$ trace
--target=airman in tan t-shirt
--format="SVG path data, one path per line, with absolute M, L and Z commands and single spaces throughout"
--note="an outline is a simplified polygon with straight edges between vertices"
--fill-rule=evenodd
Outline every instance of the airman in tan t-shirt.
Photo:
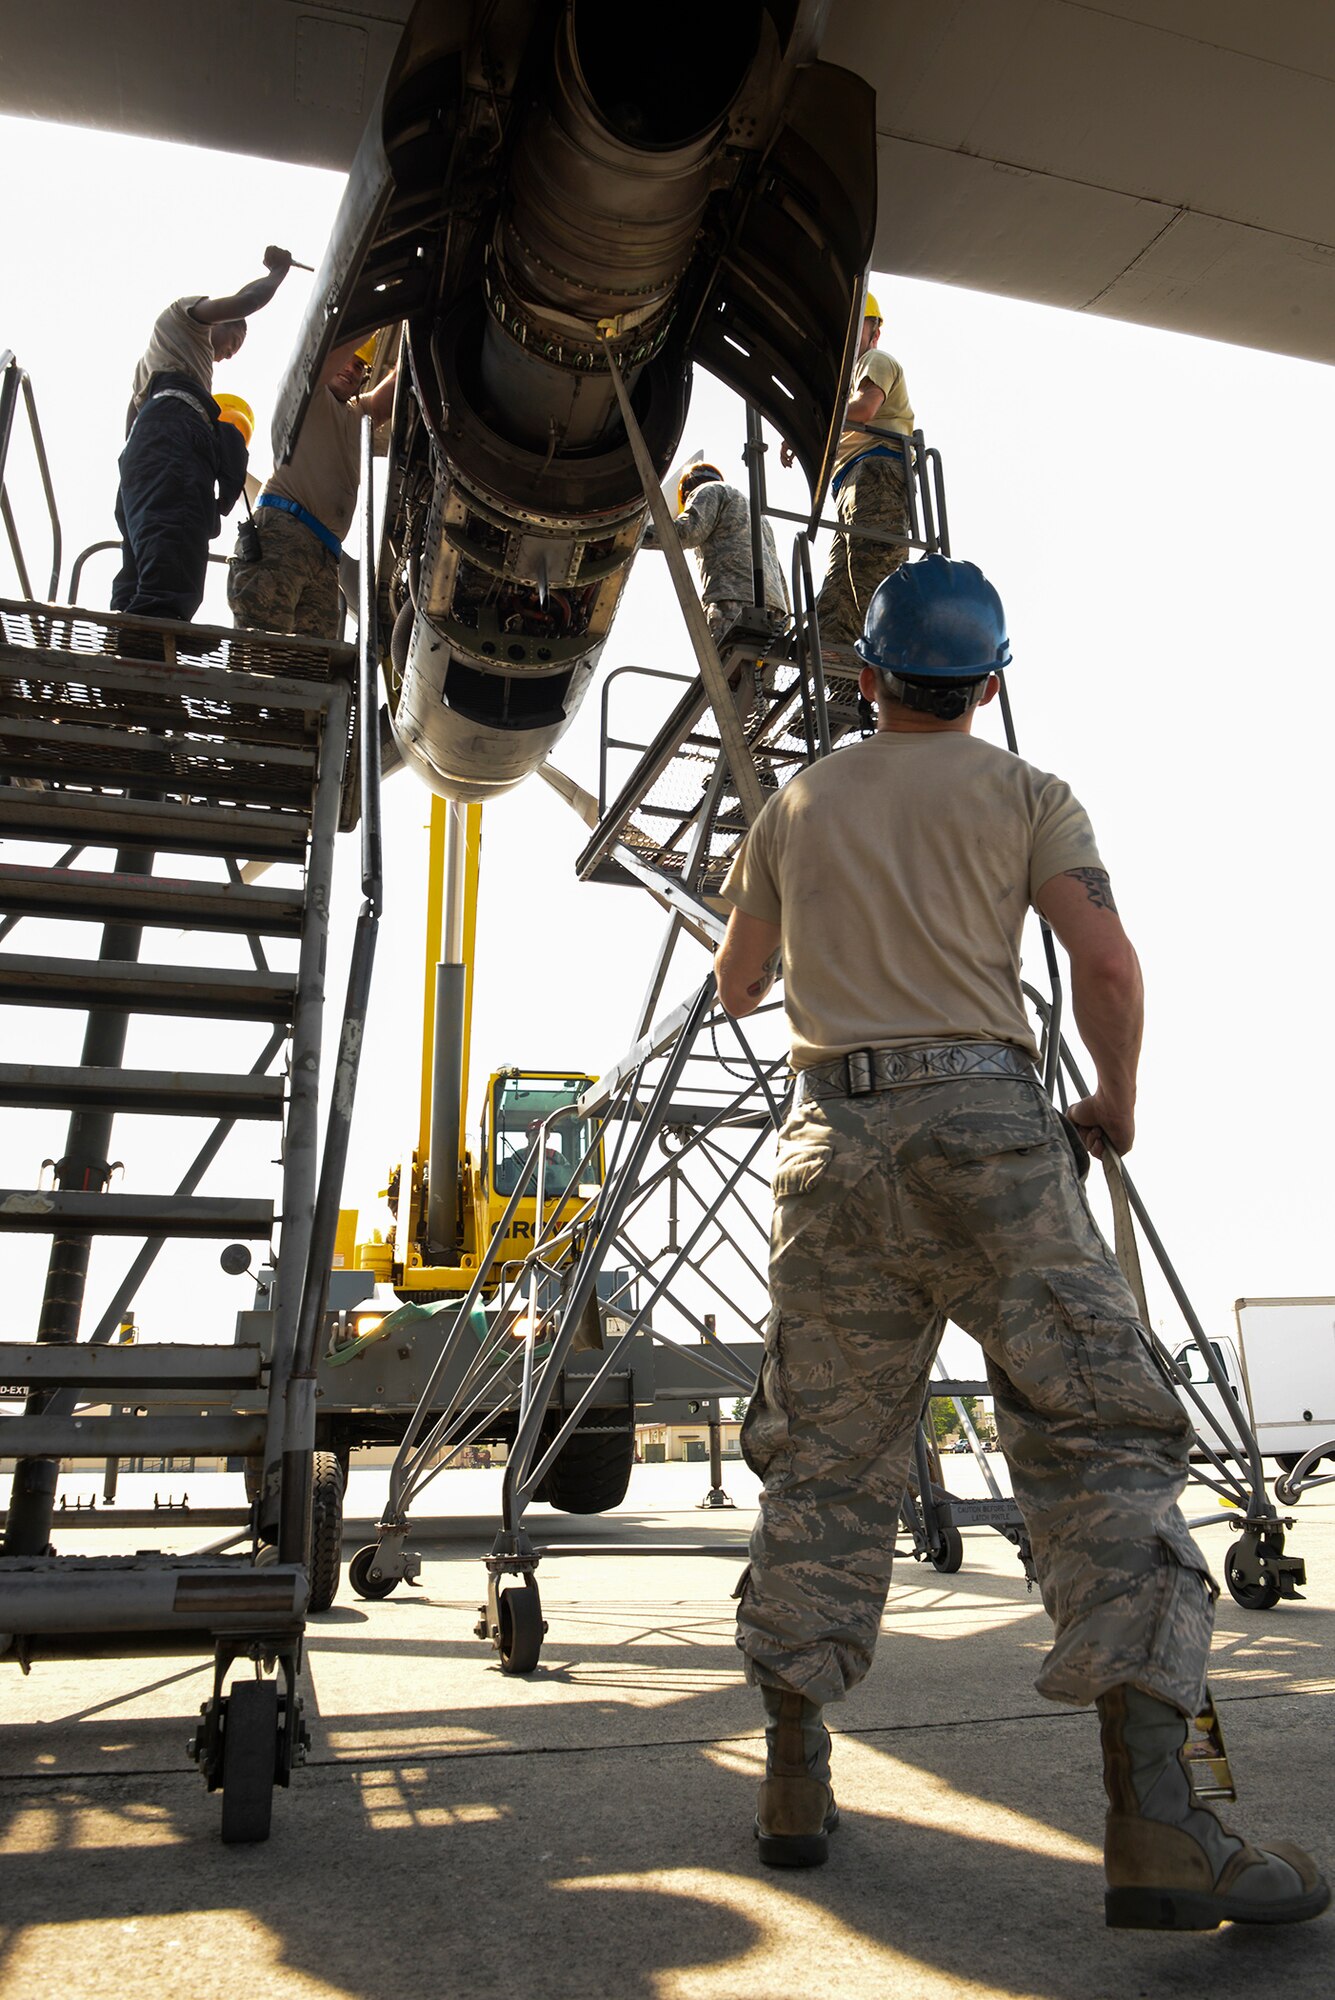
M 783 927 L 786 1006 L 794 1067 L 803 1068 L 855 1050 L 962 1039 L 1012 1043 L 1032 1056 L 1036 1053 L 1020 990 L 1019 945 L 1024 915 L 1045 881 L 1072 868 L 1102 866 L 1089 819 L 1065 782 L 969 734 L 880 732 L 802 771 L 767 803 L 734 863 L 721 892 L 737 909 Z
M 277 466 L 262 489 L 254 512 L 261 554 L 250 560 L 240 540 L 228 576 L 228 602 L 238 626 L 335 640 L 343 628 L 340 586 L 341 544 L 353 520 L 360 480 L 360 424 L 364 415 L 377 425 L 391 410 L 396 378 L 393 369 L 368 393 L 362 393 L 372 370 L 350 342 L 334 349 L 324 362 L 288 463 Z

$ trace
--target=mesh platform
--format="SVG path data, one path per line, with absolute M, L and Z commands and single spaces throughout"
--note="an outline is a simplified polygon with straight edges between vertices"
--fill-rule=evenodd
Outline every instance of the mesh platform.
M 306 808 L 309 803 L 324 692 L 335 679 L 354 684 L 354 650 L 344 645 L 282 635 L 195 626 L 0 600 L 0 775 L 11 780 L 161 792 L 218 802 Z M 349 759 L 342 824 L 356 822 L 355 765 Z M 53 779 L 53 750 L 58 750 L 58 779 Z

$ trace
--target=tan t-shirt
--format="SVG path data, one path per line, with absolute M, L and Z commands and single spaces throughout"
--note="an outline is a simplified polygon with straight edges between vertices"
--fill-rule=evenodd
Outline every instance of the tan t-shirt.
M 884 400 L 871 424 L 873 428 L 894 435 L 911 435 L 914 429 L 914 413 L 909 402 L 903 370 L 895 359 L 877 348 L 870 348 L 858 359 L 853 371 L 850 390 L 850 400 L 868 378 L 883 391 Z M 856 454 L 874 447 L 876 439 L 865 429 L 846 429 L 841 432 L 833 468 L 836 473 Z
M 1004 1041 L 1037 1055 L 1020 990 L 1020 938 L 1026 911 L 1045 882 L 1070 869 L 1102 866 L 1088 818 L 1065 782 L 969 734 L 945 731 L 921 734 L 884 732 L 825 758 L 798 775 L 766 804 L 735 859 L 721 893 L 742 912 L 781 925 L 784 989 L 794 1068 L 804 1068 L 859 1049 L 956 1040 Z
M 297 502 L 342 541 L 352 524 L 360 481 L 359 427 L 362 407 L 359 398 L 343 404 L 327 387 L 319 389 L 312 395 L 290 462 L 275 468 L 263 490 Z
M 214 357 L 210 329 L 191 317 L 189 309 L 206 295 L 191 295 L 175 301 L 160 315 L 154 324 L 147 348 L 135 368 L 132 391 L 132 402 L 136 413 L 145 401 L 151 376 L 159 372 L 173 372 L 189 376 L 200 383 L 206 393 L 212 395 Z

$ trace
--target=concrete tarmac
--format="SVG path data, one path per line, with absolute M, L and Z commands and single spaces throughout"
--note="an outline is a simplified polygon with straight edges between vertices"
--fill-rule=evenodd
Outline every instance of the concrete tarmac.
M 1101 1814 L 1096 1718 L 1044 1704 L 1031 1685 L 1051 1629 L 1010 1545 L 988 1530 L 966 1530 L 964 1567 L 955 1577 L 899 1562 L 873 1676 L 832 1716 L 841 1820 L 827 1868 L 789 1873 L 761 1869 L 750 1834 L 761 1755 L 757 1704 L 739 1681 L 730 1604 L 754 1507 L 754 1480 L 734 1462 L 724 1478 L 737 1510 L 698 1512 L 706 1466 L 640 1467 L 621 1511 L 589 1521 L 532 1510 L 534 1537 L 553 1546 L 538 1572 L 550 1632 L 532 1677 L 506 1678 L 473 1633 L 498 1487 L 496 1474 L 444 1474 L 423 1504 L 451 1512 L 448 1538 L 423 1541 L 422 1587 L 367 1604 L 348 1592 L 311 1624 L 304 1692 L 315 1739 L 310 1762 L 276 1798 L 272 1838 L 257 1848 L 221 1847 L 218 1808 L 183 1753 L 210 1670 L 191 1661 L 39 1663 L 28 1678 L 0 1669 L 0 1995 L 5 2000 L 342 2000 L 437 2000 L 518 1993 L 548 2000 L 844 2000 L 851 1994 L 918 2000 L 991 1995 L 1024 2000 L 1327 2000 L 1335 1990 L 1335 1918 L 1280 1931 L 1231 1927 L 1197 1937 L 1108 1932 L 1102 1920 Z M 1335 1865 L 1335 1663 L 1335 1486 L 1302 1500 L 1289 1546 L 1309 1562 L 1306 1598 L 1262 1614 L 1221 1599 L 1212 1680 L 1242 1796 L 1232 1818 L 1254 1836 L 1292 1836 Z M 373 1515 L 384 1480 L 354 1474 L 350 1511 Z M 1229 1531 L 1208 1528 L 1201 1545 L 1220 1571 Z M 963 1460 L 957 1491 L 981 1490 Z

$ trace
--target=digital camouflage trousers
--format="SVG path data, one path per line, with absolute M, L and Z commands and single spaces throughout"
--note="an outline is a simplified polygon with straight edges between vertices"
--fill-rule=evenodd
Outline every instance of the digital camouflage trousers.
M 771 1307 L 761 1379 L 743 1426 L 742 1451 L 765 1485 L 747 1572 L 739 1588 L 738 1639 L 751 1681 L 799 1690 L 818 1703 L 839 1698 L 868 1672 L 888 1590 L 898 1515 L 931 1363 L 947 1319 L 974 1335 L 984 1353 L 997 1424 L 1055 1637 L 1036 1684 L 1048 1698 L 1080 1705 L 1127 1681 L 1193 1715 L 1201 1705 L 1217 1589 L 1176 1505 L 1187 1475 L 1190 1424 L 1143 1341 L 1133 1297 L 1091 1216 L 1060 1120 L 1036 1082 L 975 1078 L 797 1105 L 779 1137 L 770 1269 Z
M 227 598 L 237 626 L 337 641 L 343 633 L 343 607 L 339 589 L 339 560 L 296 518 L 274 507 L 257 508 L 255 516 L 263 554 L 259 562 L 244 562 L 235 556 L 228 570 Z
M 765 704 L 765 698 L 772 697 L 774 686 L 774 669 L 772 663 L 762 664 L 751 657 L 729 667 L 729 677 L 734 693 L 734 706 L 743 725 Z M 711 635 L 723 651 L 722 642 L 744 612 L 752 608 L 748 602 L 736 599 L 719 599 L 705 603 L 706 622 Z M 777 636 L 788 622 L 787 611 L 769 608 L 766 614 L 772 635 Z
M 904 536 L 910 531 L 905 466 L 894 458 L 869 458 L 858 465 L 841 486 L 836 503 L 841 529 L 835 534 L 817 603 L 822 645 L 850 645 L 861 636 L 868 603 L 879 583 L 903 564 L 909 552 L 907 545 L 895 546 L 858 537 L 856 530 L 871 529 Z

